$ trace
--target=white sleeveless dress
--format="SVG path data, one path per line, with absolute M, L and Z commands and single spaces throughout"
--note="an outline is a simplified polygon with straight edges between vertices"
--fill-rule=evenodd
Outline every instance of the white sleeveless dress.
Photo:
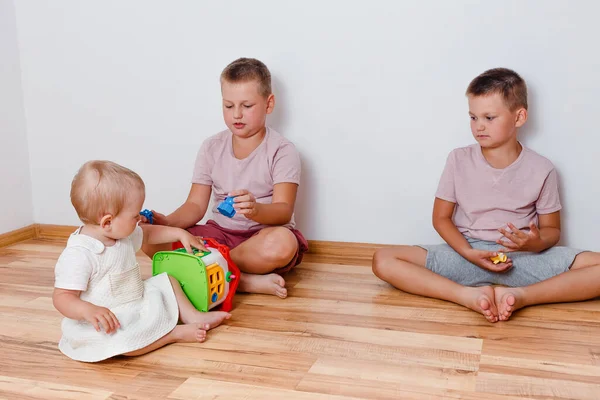
M 167 274 L 161 274 L 143 281 L 135 253 L 141 248 L 143 234 L 142 229 L 138 227 L 129 237 L 117 241 L 115 245 L 107 247 L 97 240 L 89 236 L 80 234 L 81 227 L 70 236 L 67 246 L 59 258 L 55 271 L 56 278 L 55 287 L 73 290 L 82 290 L 80 299 L 109 309 L 116 315 L 121 327 L 113 334 L 106 334 L 103 329 L 98 333 L 92 325 L 84 320 L 80 321 L 64 318 L 62 322 L 62 337 L 59 343 L 59 350 L 74 360 L 89 362 L 97 362 L 114 356 L 143 348 L 153 343 L 171 331 L 177 325 L 179 312 L 174 292 Z

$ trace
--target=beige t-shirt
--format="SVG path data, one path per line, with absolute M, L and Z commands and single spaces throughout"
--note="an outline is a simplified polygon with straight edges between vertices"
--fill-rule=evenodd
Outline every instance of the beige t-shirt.
M 246 189 L 255 196 L 257 203 L 270 204 L 272 200 L 274 185 L 280 183 L 293 183 L 300 185 L 301 163 L 299 154 L 293 143 L 271 128 L 267 127 L 266 134 L 260 145 L 247 157 L 243 159 L 237 159 L 233 153 L 232 140 L 232 133 L 228 130 L 223 131 L 211 137 L 204 141 L 198 153 L 193 173 L 192 183 L 212 186 L 213 204 L 213 219 L 221 226 L 228 229 L 241 230 L 261 229 L 267 227 L 237 213 L 231 219 L 217 212 L 217 207 L 230 191 Z M 286 226 L 291 228 L 295 227 L 294 215 Z
M 549 160 L 524 146 L 518 158 L 508 167 L 501 169 L 493 168 L 484 157 L 479 143 L 470 146 L 456 149 L 450 153 L 437 190 L 436 197 L 456 204 L 453 220 L 460 232 L 472 238 L 494 242 L 502 237 L 497 228 L 505 227 L 510 222 L 520 229 L 528 231 L 530 222 L 538 223 L 538 214 L 548 214 L 561 210 L 561 205 L 559 197 L 557 172 Z

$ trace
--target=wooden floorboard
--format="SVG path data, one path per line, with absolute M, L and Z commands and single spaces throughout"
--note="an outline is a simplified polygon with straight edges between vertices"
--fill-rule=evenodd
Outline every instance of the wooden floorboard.
M 0 399 L 363 399 L 600 399 L 600 300 L 578 303 L 541 306 L 520 310 L 509 322 L 488 323 L 480 315 L 451 303 L 405 294 L 378 280 L 367 267 L 343 262 L 341 253 L 333 257 L 313 253 L 286 277 L 290 296 L 284 300 L 262 295 L 237 294 L 232 319 L 209 333 L 208 340 L 202 344 L 174 344 L 137 358 L 118 357 L 96 364 L 79 363 L 66 358 L 58 351 L 61 317 L 52 305 L 53 267 L 64 246 L 64 240 L 57 236 L 51 240 L 33 239 L 0 248 Z M 141 254 L 139 258 L 144 277 L 150 276 L 150 260 Z

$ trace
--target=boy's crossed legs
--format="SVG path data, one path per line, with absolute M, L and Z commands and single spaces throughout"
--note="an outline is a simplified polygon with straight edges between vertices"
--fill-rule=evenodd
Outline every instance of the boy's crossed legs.
M 477 287 L 463 286 L 425 268 L 427 255 L 427 251 L 421 247 L 413 246 L 400 246 L 392 248 L 378 250 L 373 257 L 373 271 L 376 276 L 405 292 L 450 301 L 462 305 L 484 315 L 488 321 L 495 323 L 498 319 L 498 311 L 495 304 L 494 290 L 491 286 Z
M 523 287 L 498 287 L 486 286 L 476 287 L 464 286 L 425 268 L 427 257 L 427 250 L 416 246 L 401 246 L 396 248 L 381 249 L 376 252 L 373 259 L 373 272 L 381 279 L 406 292 L 453 302 L 467 307 L 484 315 L 489 322 L 508 319 L 515 310 L 527 306 L 539 304 L 588 300 L 600 295 L 600 253 L 584 252 L 577 255 L 570 270 L 543 281 Z

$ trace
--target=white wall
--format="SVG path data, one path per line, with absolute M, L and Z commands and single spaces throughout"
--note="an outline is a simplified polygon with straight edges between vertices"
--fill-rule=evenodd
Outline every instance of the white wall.
M 600 29 L 596 19 L 600 5 L 593 1 L 566 2 L 557 0 L 487 2 L 483 1 L 308 1 L 196 2 L 109 1 L 85 2 L 72 0 L 58 2 L 19 1 L 17 15 L 31 158 L 35 220 L 44 223 L 74 224 L 78 222 L 67 197 L 71 178 L 82 162 L 94 158 L 112 159 L 140 172 L 148 185 L 147 206 L 169 213 L 185 199 L 196 151 L 204 139 L 223 128 L 218 77 L 223 67 L 238 56 L 252 56 L 263 60 L 272 71 L 278 104 L 270 123 L 297 144 L 304 161 L 304 175 L 297 211 L 299 225 L 309 239 L 394 243 L 439 242 L 430 222 L 434 192 L 447 154 L 452 148 L 472 143 L 464 92 L 470 80 L 485 69 L 498 66 L 514 68 L 526 78 L 530 87 L 530 118 L 523 142 L 554 161 L 562 177 L 567 244 L 599 249 L 600 213 L 597 208 L 600 140 L 597 129 L 600 54 L 596 50 Z
M 17 43 L 17 32 L 13 0 L 0 0 L 0 194 L 0 234 L 29 225 L 33 222 L 33 214 L 30 171 L 25 119 L 22 94 L 19 55 Z

